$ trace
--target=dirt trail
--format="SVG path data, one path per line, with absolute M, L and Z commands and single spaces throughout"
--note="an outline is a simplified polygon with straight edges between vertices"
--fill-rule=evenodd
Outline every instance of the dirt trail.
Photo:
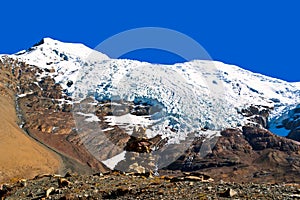
M 63 175 L 67 173 L 68 172 L 75 172 L 81 174 L 90 174 L 95 172 L 89 166 L 85 165 L 74 159 L 68 156 L 54 148 L 46 144 L 39 140 L 29 132 L 27 131 L 25 131 L 27 135 L 41 145 L 46 149 L 55 154 L 61 159 L 61 163 L 60 167 L 57 172 L 59 174 Z
M 62 164 L 61 158 L 50 151 L 46 149 L 41 145 L 36 142 L 24 133 L 22 129 L 18 127 L 17 122 L 17 118 L 13 99 L 8 96 L 4 96 L 0 95 L 0 182 L 13 181 L 22 178 L 31 178 L 38 174 L 45 173 L 54 173 L 58 171 Z

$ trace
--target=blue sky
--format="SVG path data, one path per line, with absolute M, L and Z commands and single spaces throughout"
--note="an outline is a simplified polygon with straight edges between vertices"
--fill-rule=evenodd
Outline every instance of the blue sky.
M 17 1 L 11 1 L 1 2 L 1 22 L 0 53 L 14 53 L 20 50 L 28 48 L 45 36 L 63 41 L 83 43 L 92 48 L 110 36 L 129 29 L 148 26 L 169 28 L 184 33 L 197 41 L 204 47 L 214 60 L 222 61 L 226 63 L 238 65 L 246 69 L 290 81 L 300 81 L 299 69 L 300 25 L 300 4 L 295 0 L 285 1 L 260 1 L 256 0 L 248 1 L 233 0 L 189 1 L 160 1 L 156 0 L 148 1 L 61 1 L 55 0 L 51 1 Z M 177 56 L 169 53 L 150 50 L 131 52 L 123 57 L 154 62 L 169 63 L 181 61 Z

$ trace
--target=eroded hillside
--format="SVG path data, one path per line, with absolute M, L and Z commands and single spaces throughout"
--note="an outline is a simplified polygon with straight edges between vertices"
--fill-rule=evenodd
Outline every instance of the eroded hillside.
M 54 173 L 58 171 L 61 165 L 61 161 L 59 157 L 26 135 L 22 129 L 18 125 L 18 120 L 15 108 L 15 93 L 17 89 L 18 75 L 12 73 L 12 69 L 0 62 L 0 114 L 1 112 L 0 122 L 0 182 L 11 181 L 17 180 L 21 178 L 31 178 L 38 174 L 45 173 Z M 11 60 L 8 64 L 11 66 L 16 65 L 16 63 Z

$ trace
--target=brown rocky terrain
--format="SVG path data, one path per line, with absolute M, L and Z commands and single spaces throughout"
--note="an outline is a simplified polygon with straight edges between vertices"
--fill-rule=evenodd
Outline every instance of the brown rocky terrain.
M 36 73 L 42 71 L 36 67 L 27 65 L 24 63 L 12 60 L 13 59 L 6 58 L 3 62 L 3 67 L 9 69 L 6 73 L 11 78 L 10 82 L 14 83 L 12 90 L 15 95 L 19 95 L 16 101 L 17 109 L 21 123 L 22 128 L 32 137 L 59 152 L 74 160 L 72 163 L 79 161 L 80 169 L 83 165 L 88 167 L 83 167 L 82 171 L 90 172 L 90 166 L 97 170 L 105 171 L 102 164 L 89 155 L 83 147 L 79 145 L 70 143 L 69 138 L 72 134 L 76 134 L 74 131 L 74 122 L 71 111 L 72 105 L 65 103 L 60 104 L 57 99 L 64 99 L 63 94 L 59 85 L 54 83 L 54 80 L 46 77 L 39 81 L 36 80 Z M 12 61 L 14 64 L 14 70 L 11 70 Z M 72 164 L 68 167 L 73 167 Z
M 300 182 L 300 167 L 300 156 L 299 154 L 300 146 L 298 142 L 292 140 L 277 136 L 267 130 L 248 126 L 250 127 L 243 127 L 243 130 L 235 129 L 228 129 L 221 132 L 222 137 L 219 138 L 215 146 L 209 154 L 203 158 L 198 154 L 197 149 L 202 145 L 201 141 L 196 142 L 187 155 L 182 157 L 168 167 L 168 168 L 173 170 L 200 171 L 208 173 L 216 180 L 221 180 L 241 182 L 272 183 L 279 182 Z M 193 155 L 193 164 L 188 168 L 185 164 L 188 156 Z
M 7 68 L 0 63 L 0 114 L 1 112 L 0 122 L 0 183 L 18 180 L 21 178 L 33 178 L 36 174 L 45 173 L 53 173 L 57 172 L 61 166 L 61 159 L 55 153 L 44 147 L 26 135 L 24 131 L 17 124 L 18 120 L 15 107 L 15 95 L 14 91 L 17 87 L 13 77 L 11 75 L 11 68 Z M 10 66 L 15 64 L 10 62 Z
M 179 199 L 177 200 L 186 199 L 269 199 L 295 199 L 300 198 L 300 184 L 277 183 L 263 184 L 258 184 L 250 182 L 244 183 L 240 183 L 219 181 L 215 181 L 205 174 L 197 173 L 182 173 L 174 171 L 168 175 L 162 175 L 158 177 L 154 177 L 149 174 L 132 174 L 116 172 L 102 174 L 98 173 L 93 175 L 83 176 L 68 174 L 64 177 L 47 175 L 37 177 L 32 180 L 20 180 L 17 184 L 3 185 L 0 194 L 6 199 L 58 199 L 63 200 L 96 199 Z
M 12 140 L 10 145 L 11 149 L 16 148 L 17 159 L 12 159 L 16 166 L 6 165 L 5 169 L 11 168 L 12 173 L 5 179 L 6 181 L 14 177 L 13 171 L 19 171 L 15 168 L 22 168 L 21 165 L 28 166 L 27 169 L 22 171 L 24 177 L 28 177 L 36 175 L 40 173 L 47 173 L 51 172 L 47 168 L 52 169 L 51 173 L 59 171 L 63 172 L 68 170 L 75 171 L 82 173 L 90 173 L 93 171 L 87 160 L 93 160 L 84 149 L 79 154 L 77 147 L 69 144 L 67 140 L 64 128 L 67 127 L 65 131 L 72 130 L 73 126 L 69 125 L 74 123 L 71 119 L 71 113 L 64 114 L 65 108 L 58 107 L 61 112 L 57 114 L 57 117 L 54 115 L 56 111 L 53 106 L 54 105 L 52 94 L 61 95 L 61 92 L 55 92 L 57 85 L 52 86 L 50 80 L 48 87 L 53 89 L 51 95 L 50 88 L 43 91 L 37 84 L 35 75 L 39 69 L 37 68 L 4 56 L 0 64 L 1 70 L 1 76 L 0 80 L 1 86 L 1 95 L 4 96 L 5 109 L 9 109 L 10 113 L 6 110 L 3 110 L 3 119 L 9 122 L 11 126 L 16 127 L 23 138 L 25 132 L 28 134 L 27 139 L 36 140 L 41 145 L 47 148 L 40 152 L 46 161 L 40 160 L 40 166 L 46 165 L 45 169 L 34 169 L 35 165 L 32 164 L 33 169 L 29 171 L 31 164 L 29 157 L 22 158 L 22 153 L 18 154 L 18 144 L 15 148 Z M 56 124 L 60 122 L 59 127 L 62 129 L 59 135 L 49 134 L 48 122 Z M 1 148 L 3 158 L 9 159 L 10 157 L 6 148 Z M 35 157 L 36 153 L 32 153 L 32 160 L 38 159 L 39 155 Z M 58 160 L 56 164 L 54 163 L 50 165 L 47 161 L 52 162 L 54 159 Z M 3 125 L 2 131 L 3 135 L 7 134 L 6 130 Z M 33 149 L 38 150 L 33 141 Z M 100 167 L 94 169 L 97 170 L 103 165 L 98 164 Z M 15 177 L 22 177 L 21 174 Z M 5 119 L 5 115 L 9 120 Z M 25 124 L 29 121 L 29 125 Z M 29 164 L 25 164 L 26 160 Z M 18 127 L 23 127 L 23 130 Z M 28 144 L 28 148 L 31 146 Z M 20 148 L 23 149 L 22 145 Z

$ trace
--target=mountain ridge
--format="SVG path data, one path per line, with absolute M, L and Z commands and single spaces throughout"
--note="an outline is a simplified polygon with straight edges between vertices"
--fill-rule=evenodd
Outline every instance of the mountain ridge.
M 286 108 L 291 109 L 297 106 L 300 95 L 300 82 L 291 83 L 275 78 L 265 76 L 261 74 L 251 72 L 234 65 L 229 65 L 216 61 L 206 61 L 196 60 L 184 63 L 177 63 L 173 65 L 152 65 L 157 67 L 161 66 L 171 68 L 175 66 L 193 71 L 186 74 L 179 69 L 171 70 L 183 77 L 184 81 L 194 85 L 198 81 L 207 82 L 199 84 L 197 89 L 202 89 L 202 93 L 207 92 L 215 93 L 220 92 L 223 98 L 228 101 L 224 103 L 229 103 L 239 109 L 256 104 L 276 109 L 270 113 L 270 118 L 274 118 L 281 114 Z M 49 38 L 44 38 L 29 51 L 22 51 L 11 57 L 21 60 L 27 63 L 49 71 L 36 75 L 41 77 L 49 75 L 54 78 L 55 82 L 61 85 L 66 94 L 72 94 L 74 91 L 75 83 L 78 78 L 79 74 L 86 65 L 96 68 L 105 67 L 108 69 L 115 65 L 120 66 L 119 71 L 128 65 L 133 65 L 136 70 L 140 66 L 151 65 L 150 63 L 135 61 L 124 59 L 119 60 L 111 59 L 107 56 L 101 53 L 91 49 L 81 44 L 65 43 Z M 214 79 L 212 81 L 221 83 L 220 89 L 209 83 L 210 79 Z M 205 73 L 216 73 L 211 77 L 206 77 Z M 242 100 L 243 105 L 235 105 Z M 69 88 L 68 83 L 74 83 Z M 236 123 L 242 123 L 237 118 Z M 128 67 L 131 72 L 135 69 Z M 104 61 L 108 61 L 104 64 L 100 64 Z M 105 68 L 100 72 L 104 73 Z M 119 74 L 120 77 L 126 74 Z M 195 76 L 190 79 L 188 76 Z M 272 131 L 277 131 L 273 127 Z M 84 73 L 92 73 L 90 72 L 81 72 Z M 204 71 L 201 75 L 201 70 Z M 212 94 L 214 97 L 216 94 Z M 246 97 L 253 96 L 250 98 Z

